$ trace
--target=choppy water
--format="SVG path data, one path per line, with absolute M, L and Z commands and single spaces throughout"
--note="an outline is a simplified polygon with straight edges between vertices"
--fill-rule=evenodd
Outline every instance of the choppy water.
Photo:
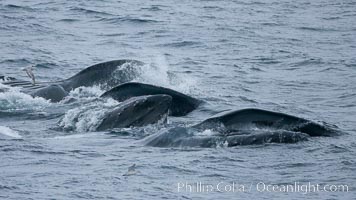
M 129 134 L 90 132 L 102 112 L 114 106 L 116 102 L 93 102 L 103 91 L 96 87 L 73 91 L 71 96 L 80 100 L 78 104 L 54 104 L 40 98 L 34 98 L 14 90 L 0 94 L 0 199 L 216 199 L 220 198 L 279 199 L 319 198 L 324 199 L 355 199 L 356 175 L 356 135 L 356 3 L 352 1 L 252 1 L 248 0 L 234 1 L 138 1 L 134 0 L 126 1 L 12 1 L 0 0 L 0 73 L 26 79 L 26 75 L 20 69 L 29 64 L 36 64 L 36 76 L 42 81 L 64 79 L 93 64 L 114 59 L 131 58 L 151 63 L 139 81 L 166 86 L 189 94 L 208 102 L 197 111 L 183 118 L 170 118 L 171 123 L 182 123 L 193 124 L 221 111 L 236 108 L 256 107 L 283 112 L 318 121 L 325 121 L 338 126 L 349 134 L 338 137 L 324 138 L 314 138 L 309 141 L 295 144 L 275 144 L 229 148 L 156 148 L 143 146 L 138 140 L 139 136 L 155 133 L 158 127 L 152 126 L 139 129 L 127 130 Z M 299 183 L 349 185 L 349 192 L 316 192 L 304 194 L 300 192 L 258 192 L 254 186 L 259 182 L 281 185 Z M 247 192 L 196 192 L 178 191 L 178 183 L 198 183 L 206 184 L 230 183 L 253 185 L 252 190 Z M 134 162 L 139 172 L 131 176 L 123 176 Z M 80 119 L 74 124 L 73 118 Z

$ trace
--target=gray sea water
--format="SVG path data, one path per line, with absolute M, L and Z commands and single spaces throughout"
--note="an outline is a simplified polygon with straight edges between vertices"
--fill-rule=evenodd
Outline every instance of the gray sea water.
M 120 132 L 93 132 L 92 128 L 98 121 L 102 113 L 118 102 L 110 101 L 99 103 L 93 100 L 103 92 L 97 87 L 77 89 L 70 94 L 79 104 L 52 103 L 40 98 L 33 98 L 16 90 L 0 93 L 0 199 L 7 199 L 302 199 L 356 199 L 356 167 L 356 2 L 351 0 L 279 1 L 239 0 L 235 1 L 199 0 L 166 1 L 158 0 L 144 1 L 132 0 L 114 1 L 108 0 L 94 1 L 34 0 L 28 1 L 0 0 L 0 74 L 28 80 L 21 68 L 30 64 L 36 65 L 35 74 L 40 81 L 52 81 L 66 78 L 93 64 L 110 60 L 127 58 L 140 60 L 151 64 L 145 68 L 139 81 L 169 87 L 208 102 L 186 117 L 169 118 L 170 123 L 194 124 L 224 110 L 254 107 L 287 113 L 317 121 L 323 121 L 337 126 L 347 134 L 336 137 L 321 137 L 294 144 L 271 144 L 228 148 L 223 146 L 215 148 L 158 148 L 144 146 L 141 142 L 142 136 L 158 132 L 158 127 L 154 126 L 126 130 L 127 134 Z M 306 184 L 335 185 L 348 185 L 348 191 L 305 191 Z M 280 186 L 296 184 L 304 187 L 298 191 L 267 191 L 267 184 Z M 137 164 L 137 173 L 130 176 L 123 176 L 132 164 Z M 206 190 L 210 185 L 214 187 L 214 191 Z

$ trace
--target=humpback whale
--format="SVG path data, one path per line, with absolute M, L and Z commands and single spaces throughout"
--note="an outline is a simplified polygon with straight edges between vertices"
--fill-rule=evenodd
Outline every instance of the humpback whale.
M 83 70 L 77 74 L 61 82 L 62 87 L 67 91 L 83 86 L 91 86 L 95 85 L 104 84 L 106 88 L 111 88 L 118 85 L 132 80 L 136 77 L 138 72 L 136 67 L 144 64 L 143 62 L 135 60 L 114 60 L 106 62 L 97 64 L 89 67 Z
M 150 136 L 144 139 L 144 143 L 146 146 L 163 147 L 201 147 L 205 148 L 221 146 L 225 146 L 230 147 L 244 145 L 254 145 L 270 143 L 295 143 L 300 141 L 304 141 L 308 140 L 309 135 L 303 133 L 279 130 L 272 131 L 266 130 L 256 131 L 248 132 L 250 131 L 236 133 L 222 134 L 219 133 L 210 135 L 205 135 L 197 134 L 196 130 L 188 128 L 180 127 L 176 127 L 166 130 L 164 130 L 156 134 Z
M 30 94 L 33 96 L 39 96 L 52 101 L 53 102 L 57 102 L 61 100 L 72 90 L 79 87 L 84 86 L 102 85 L 105 89 L 109 89 L 122 83 L 130 81 L 136 77 L 138 73 L 137 65 L 138 66 L 144 65 L 142 64 L 144 63 L 136 60 L 115 60 L 97 64 L 96 64 L 85 69 L 81 71 L 75 75 L 67 79 L 59 81 L 53 82 L 37 82 L 34 84 L 30 81 L 24 81 L 11 78 L 10 79 L 4 76 L 0 76 L 0 79 L 4 80 L 3 84 L 14 87 L 20 87 L 22 92 Z M 57 92 L 52 91 L 54 90 L 59 92 L 58 96 L 54 94 Z
M 170 115 L 175 116 L 183 116 L 189 113 L 198 107 L 202 101 L 199 100 L 171 89 L 157 86 L 146 84 L 134 82 L 128 82 L 130 83 L 125 83 L 118 86 L 104 93 L 101 97 L 110 97 L 116 100 L 121 101 L 134 97 L 145 95 L 165 94 L 172 97 L 172 104 L 170 108 Z
M 336 128 L 329 125 L 324 125 L 305 119 L 282 113 L 252 108 L 236 110 L 214 116 L 207 119 L 202 122 L 190 127 L 177 127 L 165 130 L 150 136 L 144 140 L 144 145 L 159 147 L 210 147 L 215 147 L 219 145 L 223 145 L 229 147 L 241 145 L 250 145 L 270 143 L 294 143 L 307 140 L 311 137 L 324 136 L 333 136 L 342 134 Z M 210 134 L 201 134 L 208 129 Z
M 333 127 L 327 125 L 323 125 L 309 120 L 286 114 L 282 113 L 276 112 L 253 108 L 248 108 L 246 109 L 236 110 L 215 116 L 208 119 L 192 127 L 202 130 L 206 129 L 210 129 L 217 130 L 225 132 L 237 132 L 254 128 L 266 128 L 278 130 L 284 130 L 304 133 L 309 135 L 313 137 L 316 136 L 333 136 L 341 133 Z
M 134 97 L 125 101 L 118 105 L 118 107 L 113 110 L 106 113 L 104 118 L 97 128 L 97 131 L 102 131 L 115 128 L 124 128 L 145 126 L 146 125 L 155 123 L 161 120 L 165 121 L 172 101 L 172 97 L 167 95 L 149 95 L 147 96 Z

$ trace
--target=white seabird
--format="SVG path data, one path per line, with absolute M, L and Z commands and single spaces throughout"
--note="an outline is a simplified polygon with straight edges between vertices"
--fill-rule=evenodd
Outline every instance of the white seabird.
M 26 73 L 29 77 L 29 79 L 30 77 L 32 81 L 32 85 L 35 85 L 36 84 L 35 77 L 33 73 L 34 68 L 33 66 L 29 66 L 22 69 L 22 70 L 26 72 Z

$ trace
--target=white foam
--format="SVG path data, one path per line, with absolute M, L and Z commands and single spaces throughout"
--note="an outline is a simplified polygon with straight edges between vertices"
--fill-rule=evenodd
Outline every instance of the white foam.
M 50 101 L 40 97 L 33 97 L 30 95 L 20 92 L 19 88 L 13 87 L 8 87 L 4 87 L 9 89 L 9 90 L 0 94 L 0 110 L 6 110 L 10 111 L 15 110 L 30 110 L 41 111 L 45 108 L 50 106 L 51 105 Z M 4 85 L 0 85 L 1 88 Z
M 21 137 L 18 132 L 8 127 L 4 126 L 0 126 L 0 134 L 15 138 L 21 138 Z
M 211 136 L 216 134 L 216 132 L 214 132 L 214 131 L 210 129 L 207 129 L 201 132 L 199 132 L 195 135 L 202 136 Z
M 186 74 L 182 75 L 175 74 L 170 71 L 170 67 L 164 56 L 158 53 L 156 56 L 153 56 L 149 64 L 142 65 L 139 69 L 139 76 L 134 81 L 147 83 L 149 84 L 161 86 L 173 89 L 184 93 L 191 94 L 196 94 L 197 90 L 196 86 L 198 81 L 194 78 Z
M 3 84 L 1 80 L 0 83 L 0 88 L 10 88 L 10 86 L 6 85 Z
M 71 135 L 57 136 L 53 137 L 53 139 L 59 139 L 57 140 L 64 139 L 78 139 L 87 137 L 91 137 L 99 134 L 95 134 L 93 133 L 91 134 L 75 134 Z
M 68 96 L 62 100 L 62 103 L 67 103 L 65 102 L 72 100 L 70 99 L 85 100 L 92 100 L 97 98 L 105 92 L 105 91 L 102 90 L 100 85 L 96 85 L 91 87 L 86 87 L 82 86 L 70 91 Z
M 107 111 L 118 105 L 118 102 L 110 98 L 99 101 L 95 101 L 82 106 L 67 111 L 62 119 L 58 124 L 63 128 L 69 130 L 74 130 L 78 132 L 94 131 L 99 125 Z

